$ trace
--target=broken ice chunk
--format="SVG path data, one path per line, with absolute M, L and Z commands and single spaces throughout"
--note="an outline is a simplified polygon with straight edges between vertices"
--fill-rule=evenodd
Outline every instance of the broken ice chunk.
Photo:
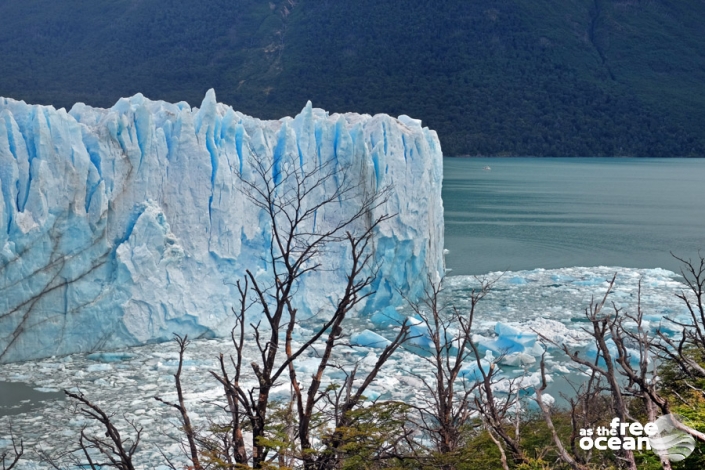
M 380 335 L 369 330 L 366 329 L 360 332 L 352 333 L 350 341 L 351 345 L 358 346 L 378 348 L 384 348 L 392 342 L 385 338 Z
M 373 324 L 381 327 L 398 326 L 402 324 L 405 318 L 405 316 L 399 313 L 393 306 L 388 306 L 380 311 L 376 312 L 372 315 L 370 319 Z
M 93 361 L 110 363 L 111 362 L 117 362 L 129 360 L 135 357 L 135 355 L 130 353 L 122 352 L 100 352 L 98 353 L 93 353 L 86 356 L 86 358 Z
M 491 351 L 499 355 L 503 355 L 515 353 L 521 353 L 525 352 L 525 347 L 521 344 L 505 337 L 487 338 L 476 334 L 473 338 L 473 342 L 475 342 L 480 352 Z
M 491 351 L 487 351 L 485 357 L 479 361 L 481 366 L 478 366 L 478 362 L 473 358 L 469 364 L 461 369 L 460 376 L 465 378 L 466 380 L 475 381 L 483 381 L 483 371 L 486 376 L 495 367 L 494 358 Z
M 522 331 L 515 327 L 499 322 L 495 326 L 495 331 L 499 337 L 507 338 L 526 347 L 532 347 L 535 343 L 537 339 L 537 335 L 535 332 L 527 331 Z
M 509 354 L 503 357 L 500 361 L 503 364 L 513 366 L 520 366 L 533 364 L 537 361 L 533 356 L 525 353 L 520 352 L 516 353 Z

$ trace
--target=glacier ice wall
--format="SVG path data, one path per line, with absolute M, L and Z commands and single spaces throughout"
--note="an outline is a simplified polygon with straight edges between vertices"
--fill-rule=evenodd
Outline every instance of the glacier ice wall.
M 378 228 L 374 238 L 374 261 L 382 270 L 365 308 L 369 313 L 400 302 L 398 290 L 413 298 L 421 293 L 426 279 L 443 275 L 443 210 L 441 198 L 442 154 L 436 133 L 407 116 L 330 114 L 307 104 L 298 116 L 269 122 L 246 116 L 218 102 L 210 89 L 200 108 L 149 100 L 141 95 L 120 99 L 111 109 L 97 109 L 78 103 L 68 112 L 0 97 L 0 363 L 168 340 L 174 332 L 200 338 L 227 333 L 236 294 L 235 282 L 249 269 L 265 276 L 268 268 L 262 257 L 268 246 L 264 215 L 243 195 L 241 175 L 252 171 L 253 157 L 305 162 L 332 160 L 370 191 L 391 187 L 389 198 L 373 215 L 397 214 Z M 333 302 L 346 269 L 339 252 L 327 262 L 327 270 L 301 281 L 301 303 L 311 315 Z M 343 201 L 318 216 L 320 223 L 332 223 L 354 210 L 355 201 Z

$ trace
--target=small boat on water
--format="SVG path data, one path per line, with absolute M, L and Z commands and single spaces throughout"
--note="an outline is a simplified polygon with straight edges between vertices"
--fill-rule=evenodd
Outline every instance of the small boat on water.
M 491 167 L 489 166 L 485 166 L 484 165 L 483 170 L 488 171 L 492 170 L 491 169 Z

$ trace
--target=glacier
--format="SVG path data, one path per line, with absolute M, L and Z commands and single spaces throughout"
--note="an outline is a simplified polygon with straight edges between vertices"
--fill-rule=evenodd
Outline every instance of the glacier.
M 140 94 L 119 100 L 110 110 L 77 104 L 69 111 L 0 97 L 0 364 L 81 352 L 93 352 L 169 340 L 174 332 L 194 338 L 218 337 L 230 331 L 237 290 L 234 283 L 249 269 L 265 277 L 269 268 L 262 255 L 269 248 L 264 214 L 243 194 L 243 184 L 256 159 L 278 165 L 300 165 L 331 161 L 367 193 L 389 188 L 388 199 L 370 215 L 395 214 L 375 230 L 372 249 L 373 261 L 381 269 L 361 313 L 390 311 L 406 297 L 415 298 L 422 294 L 428 279 L 440 279 L 446 270 L 443 256 L 442 154 L 437 134 L 407 116 L 330 114 L 307 103 L 298 116 L 266 121 L 247 116 L 217 101 L 214 90 L 208 91 L 200 107 L 149 100 Z M 345 275 L 344 248 L 329 252 L 325 270 L 302 279 L 299 288 L 300 308 L 309 316 L 331 305 Z M 356 210 L 354 199 L 328 207 L 315 217 L 319 224 L 332 224 Z

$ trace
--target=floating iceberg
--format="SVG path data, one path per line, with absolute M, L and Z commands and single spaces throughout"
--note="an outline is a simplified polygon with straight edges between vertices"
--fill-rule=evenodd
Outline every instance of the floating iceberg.
M 403 314 L 399 312 L 393 306 L 389 306 L 385 308 L 374 313 L 370 318 L 370 320 L 375 326 L 382 327 L 398 326 L 402 325 L 406 318 Z
M 525 347 L 533 347 L 536 342 L 538 336 L 537 333 L 529 331 L 523 331 L 515 327 L 499 322 L 495 326 L 495 333 L 500 337 L 508 339 Z
M 263 122 L 217 102 L 211 89 L 199 108 L 145 99 L 141 94 L 119 100 L 110 110 L 76 104 L 69 112 L 0 97 L 0 363 L 78 352 L 90 352 L 166 340 L 175 332 L 192 338 L 217 336 L 228 331 L 237 282 L 247 269 L 264 277 L 271 271 L 262 257 L 270 236 L 264 214 L 242 194 L 243 180 L 253 173 L 253 158 L 264 162 L 276 171 L 289 165 L 299 168 L 330 160 L 367 193 L 386 187 L 392 188 L 385 203 L 370 215 L 397 214 L 379 227 L 374 236 L 372 261 L 381 271 L 364 308 L 369 314 L 401 303 L 400 292 L 413 299 L 422 294 L 428 276 L 438 280 L 444 273 L 443 247 L 442 156 L 437 134 L 405 115 L 397 119 L 384 115 L 331 114 L 307 104 L 297 117 Z M 335 303 L 347 265 L 343 246 L 325 259 L 325 270 L 301 280 L 299 316 L 311 315 Z M 316 214 L 316 225 L 331 226 L 357 209 L 355 200 L 341 200 Z
M 495 366 L 495 360 L 491 351 L 487 351 L 485 357 L 479 361 L 480 365 L 478 363 L 474 358 L 468 359 L 468 365 L 462 367 L 459 373 L 460 376 L 469 381 L 483 381 L 485 376 L 487 376 Z M 495 372 L 495 374 L 499 374 L 499 372 Z
M 473 340 L 480 352 L 490 351 L 502 358 L 502 362 L 506 364 L 514 364 L 531 363 L 535 362 L 533 356 L 540 356 L 543 352 L 543 348 L 537 342 L 538 335 L 535 332 L 522 330 L 517 327 L 498 322 L 493 326 L 497 336 L 493 337 L 488 337 L 480 335 L 474 335 Z
M 378 334 L 373 332 L 369 330 L 364 330 L 360 332 L 352 333 L 350 341 L 351 345 L 367 347 L 380 348 L 384 348 L 390 344 L 391 344 L 391 341 Z

